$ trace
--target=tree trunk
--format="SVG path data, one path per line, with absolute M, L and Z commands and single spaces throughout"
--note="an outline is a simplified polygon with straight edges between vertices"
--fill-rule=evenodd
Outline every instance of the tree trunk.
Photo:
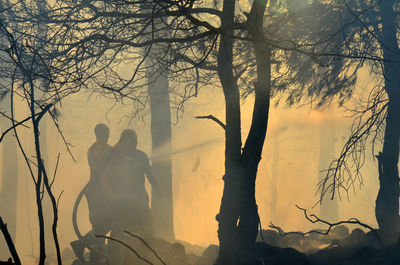
M 1 144 L 2 146 L 2 179 L 0 197 L 0 214 L 7 225 L 8 230 L 13 241 L 16 242 L 17 200 L 18 171 L 17 144 L 12 132 L 10 132 L 3 140 Z M 0 260 L 6 260 L 9 256 L 8 248 L 3 241 L 0 244 Z M 12 122 L 4 117 L 0 117 L 1 125 L 1 130 L 4 131 L 12 126 Z M 2 104 L 10 117 L 10 97 L 7 96 L 3 99 Z
M 229 36 L 232 30 L 227 30 L 226 35 L 221 35 L 218 58 L 218 73 L 223 89 L 225 100 L 226 121 L 225 138 L 225 174 L 223 178 L 224 186 L 219 214 L 215 217 L 218 222 L 218 235 L 220 246 L 217 264 L 236 264 L 236 252 L 237 246 L 235 237 L 239 215 L 239 207 L 240 179 L 243 171 L 241 155 L 241 128 L 240 105 L 240 96 L 238 86 L 233 74 L 233 38 Z M 229 29 L 233 23 L 235 7 L 235 0 L 223 0 L 222 26 Z
M 270 52 L 264 44 L 255 40 L 253 43 L 257 66 L 257 80 L 255 86 L 255 98 L 252 121 L 249 133 L 242 154 L 245 171 L 243 177 L 243 182 L 241 190 L 243 192 L 240 205 L 240 221 L 238 227 L 238 239 L 240 247 L 239 252 L 242 258 L 239 258 L 240 264 L 253 264 L 253 260 L 255 243 L 258 232 L 259 218 L 255 196 L 255 184 L 259 162 L 261 158 L 262 151 L 266 135 L 269 113 L 271 82 Z M 264 13 L 264 11 L 258 10 L 258 12 Z
M 258 167 L 265 139 L 267 126 L 270 94 L 270 53 L 263 47 L 254 46 L 257 59 L 258 71 L 258 80 L 255 86 L 255 99 L 252 122 L 249 134 L 242 152 L 240 152 L 240 111 L 240 105 L 239 94 L 235 97 L 230 97 L 226 95 L 226 161 L 225 168 L 226 172 L 224 179 L 225 184 L 221 203 L 220 212 L 217 216 L 219 224 L 218 234 L 220 242 L 220 248 L 218 264 L 254 264 L 254 257 L 255 243 L 258 232 L 259 219 L 258 210 L 255 197 L 255 184 Z M 235 84 L 231 82 L 231 87 L 223 85 L 224 91 L 231 91 L 226 88 L 235 88 Z M 238 91 L 237 86 L 233 91 Z
M 399 102 L 393 103 L 395 100 L 392 99 L 389 103 L 387 115 L 383 149 L 378 158 L 380 173 L 380 186 L 376 202 L 376 217 L 380 229 L 385 232 L 388 232 L 399 229 L 399 194 L 400 196 L 399 185 L 398 160 L 399 156 L 399 142 L 400 130 L 399 126 L 400 116 Z
M 384 232 L 389 232 L 399 228 L 399 195 L 400 195 L 398 166 L 399 156 L 400 118 L 400 88 L 399 90 L 400 78 L 399 74 L 400 68 L 400 51 L 397 40 L 396 32 L 396 16 L 393 10 L 393 1 L 383 1 L 379 3 L 382 15 L 382 41 L 381 46 L 385 60 L 383 63 L 384 67 L 385 89 L 387 93 L 389 100 L 387 111 L 383 148 L 379 157 L 380 171 L 380 186 L 376 202 L 376 217 L 380 229 Z
M 218 72 L 224 94 L 226 106 L 225 153 L 225 166 L 224 187 L 220 210 L 217 219 L 219 224 L 218 235 L 220 244 L 219 257 L 216 264 L 224 264 L 235 265 L 254 264 L 254 255 L 255 243 L 258 232 L 259 219 L 255 195 L 255 182 L 259 163 L 265 138 L 267 126 L 271 83 L 270 52 L 265 45 L 256 39 L 261 28 L 266 5 L 266 1 L 255 1 L 249 15 L 249 25 L 254 39 L 253 43 L 257 66 L 257 81 L 255 85 L 255 100 L 252 121 L 249 133 L 242 152 L 240 105 L 240 95 L 238 86 L 233 73 L 233 34 L 232 25 L 234 21 L 235 5 L 235 0 L 223 0 L 222 27 L 226 30 L 221 37 L 218 58 Z
M 153 69 L 148 73 L 149 83 L 149 89 L 151 116 L 152 155 L 155 157 L 161 154 L 167 154 L 171 153 L 171 140 L 172 136 L 171 121 L 171 116 L 168 79 L 168 71 L 160 69 Z M 151 208 L 153 213 L 155 236 L 171 241 L 174 240 L 173 211 L 172 173 L 172 166 L 171 157 L 170 156 L 152 161 L 152 168 L 156 179 L 159 185 L 161 194 L 160 198 L 152 196 Z M 151 50 L 149 55 L 151 58 Z M 152 193 L 154 195 L 154 189 Z

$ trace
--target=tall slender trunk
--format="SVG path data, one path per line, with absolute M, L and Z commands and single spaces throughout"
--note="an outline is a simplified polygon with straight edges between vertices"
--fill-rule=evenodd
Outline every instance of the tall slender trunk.
M 171 116 L 170 99 L 169 82 L 168 78 L 169 74 L 169 69 L 162 66 L 158 61 L 161 56 L 166 56 L 166 46 L 163 44 L 153 44 L 150 48 L 151 50 L 145 53 L 146 74 L 148 79 L 148 91 L 150 104 L 151 122 L 152 156 L 155 157 L 166 154 L 170 154 L 172 150 L 172 137 Z M 171 241 L 175 239 L 173 216 L 173 198 L 172 175 L 172 161 L 170 156 L 163 156 L 162 158 L 152 161 L 152 169 L 160 189 L 161 197 L 155 196 L 155 190 L 152 189 L 151 207 L 154 220 L 154 230 L 155 236 Z M 158 21 L 155 17 L 151 28 L 146 28 L 146 32 L 149 36 L 155 34 L 158 36 L 163 35 L 167 38 L 170 33 L 164 27 L 164 21 Z M 152 11 L 151 4 L 143 2 L 141 8 L 151 13 Z M 152 34 L 150 30 L 154 31 Z
M 51 184 L 46 171 L 48 164 L 47 135 L 47 129 L 46 116 L 42 115 L 37 121 L 37 125 L 33 126 L 35 137 L 36 154 L 38 161 L 38 167 L 41 167 L 43 178 L 44 189 L 47 191 L 43 199 L 43 211 L 45 226 L 51 223 L 51 230 L 45 231 L 45 240 L 48 242 L 54 241 L 54 244 L 48 244 L 47 253 L 56 253 L 57 264 L 62 265 L 61 253 L 57 231 L 58 219 L 58 208 L 57 201 L 51 189 Z M 41 90 L 37 90 L 35 99 L 32 92 L 32 99 L 39 101 L 44 97 L 45 97 L 50 85 L 48 80 L 44 79 L 40 80 L 40 85 L 43 92 Z M 48 26 L 45 22 L 38 23 L 38 34 L 44 41 L 48 39 L 47 33 L 48 31 Z M 47 0 L 36 0 L 41 17 L 46 17 L 47 13 Z
M 380 186 L 376 202 L 376 216 L 380 229 L 387 232 L 395 229 L 399 229 L 399 195 L 400 195 L 398 166 L 399 158 L 400 117 L 400 77 L 399 73 L 400 69 L 400 51 L 397 40 L 396 19 L 396 15 L 393 9 L 394 1 L 381 1 L 379 4 L 382 14 L 382 35 L 381 46 L 385 60 L 383 63 L 384 69 L 385 87 L 389 100 L 387 111 L 383 148 L 379 157 L 380 171 Z
M 171 153 L 171 140 L 172 136 L 171 121 L 171 115 L 169 95 L 168 74 L 167 70 L 153 69 L 149 74 L 149 89 L 151 116 L 151 125 L 152 151 L 153 157 L 162 154 Z M 170 240 L 174 240 L 173 211 L 172 173 L 172 166 L 171 157 L 167 157 L 152 161 L 152 168 L 157 181 L 159 185 L 161 194 L 160 199 L 156 196 L 152 196 L 152 201 L 151 206 L 154 218 L 154 222 L 155 236 Z
M 0 195 L 0 214 L 6 223 L 10 235 L 16 244 L 17 207 L 17 201 L 18 193 L 17 189 L 18 183 L 18 170 L 17 147 L 16 141 L 11 132 L 10 134 L 6 136 L 1 144 L 2 150 L 2 179 Z M 0 259 L 5 260 L 9 257 L 8 247 L 1 242 L 0 247 Z M 4 117 L 0 117 L 1 126 L 1 130 L 4 131 L 12 126 L 12 122 Z M 9 115 L 10 113 L 10 99 L 7 95 L 1 102 L 4 110 L 6 110 Z
M 50 224 L 52 224 L 54 219 L 54 214 L 51 197 L 48 192 L 44 192 L 42 200 L 43 215 L 44 221 L 44 229 L 45 241 L 47 242 L 46 247 L 46 257 L 51 259 L 55 258 L 54 254 L 55 252 L 54 244 L 50 244 L 50 242 L 54 241 L 54 236 Z M 40 145 L 41 161 L 42 159 L 43 168 L 47 168 L 49 165 L 48 161 L 48 157 L 47 134 L 48 136 L 47 127 L 47 117 L 45 116 L 40 120 L 40 124 L 38 124 L 39 137 L 38 142 Z M 43 92 L 39 90 L 35 91 L 36 100 L 40 100 L 43 96 Z M 43 184 L 45 184 L 45 176 L 43 176 Z

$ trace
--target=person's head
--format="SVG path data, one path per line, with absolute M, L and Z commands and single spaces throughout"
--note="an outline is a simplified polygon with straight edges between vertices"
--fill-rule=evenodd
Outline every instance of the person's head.
M 94 130 L 96 137 L 96 141 L 99 142 L 106 143 L 108 141 L 109 135 L 109 129 L 107 125 L 100 123 L 95 126 Z
M 136 149 L 138 143 L 137 136 L 136 132 L 134 130 L 130 129 L 125 129 L 121 134 L 120 140 L 119 141 L 116 146 L 117 147 L 122 148 L 120 147 L 131 149 Z

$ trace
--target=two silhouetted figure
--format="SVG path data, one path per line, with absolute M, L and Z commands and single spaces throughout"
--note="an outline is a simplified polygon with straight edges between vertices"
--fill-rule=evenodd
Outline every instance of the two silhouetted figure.
M 89 211 L 89 218 L 93 229 L 84 238 L 86 242 L 75 241 L 71 243 L 78 258 L 83 262 L 83 249 L 85 245 L 92 248 L 90 262 L 99 263 L 107 257 L 110 264 L 117 265 L 122 264 L 124 256 L 120 245 L 114 242 L 109 243 L 107 248 L 103 238 L 96 238 L 95 235 L 105 235 L 110 231 L 113 238 L 121 238 L 126 230 L 150 238 L 153 234 L 153 221 L 151 211 L 149 207 L 149 198 L 145 188 L 145 176 L 155 191 L 159 195 L 158 186 L 152 172 L 149 160 L 145 153 L 137 149 L 137 135 L 134 130 L 128 129 L 123 131 L 117 144 L 113 147 L 107 144 L 109 136 L 109 128 L 103 124 L 98 124 L 95 128 L 96 142 L 88 149 L 88 159 L 90 170 L 90 178 L 87 188 L 86 195 Z

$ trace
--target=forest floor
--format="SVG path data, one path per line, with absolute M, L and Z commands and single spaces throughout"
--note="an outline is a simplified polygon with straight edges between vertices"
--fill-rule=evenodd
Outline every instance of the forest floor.
M 377 233 L 371 231 L 367 233 L 358 228 L 351 231 L 345 226 L 339 226 L 332 229 L 328 235 L 323 235 L 315 233 L 305 235 L 295 234 L 291 234 L 284 236 L 279 235 L 275 230 L 263 230 L 262 237 L 260 233 L 256 246 L 256 260 L 257 264 L 280 265 L 400 265 L 400 244 L 397 238 L 393 238 L 390 243 L 381 235 L 377 237 Z M 163 257 L 166 264 L 177 265 L 183 264 L 198 265 L 213 265 L 218 255 L 218 246 L 212 244 L 207 248 L 203 248 L 183 242 L 177 242 L 173 244 L 165 244 L 163 248 L 154 247 L 160 250 L 160 256 Z M 162 263 L 154 261 L 154 265 Z M 385 246 L 382 239 L 385 239 Z M 161 243 L 154 242 L 156 245 Z
M 256 264 L 281 265 L 400 265 L 400 244 L 398 240 L 393 237 L 392 243 L 387 243 L 384 247 L 380 236 L 378 240 L 377 234 L 371 231 L 367 233 L 360 229 L 355 229 L 350 232 L 348 228 L 344 226 L 339 226 L 332 229 L 328 235 L 323 235 L 315 233 L 306 235 L 294 234 L 290 234 L 282 236 L 274 230 L 265 230 L 259 235 L 256 245 Z M 198 246 L 192 245 L 186 242 L 180 241 L 172 243 L 159 239 L 154 238 L 146 241 L 157 254 L 154 253 L 147 247 L 140 242 L 130 242 L 129 245 L 138 253 L 153 264 L 184 265 L 213 265 L 218 255 L 218 246 L 212 244 L 206 248 Z M 125 264 L 149 264 L 148 262 L 144 262 L 131 251 L 127 251 L 126 260 Z
M 400 241 L 393 236 L 391 242 L 381 236 L 377 237 L 373 231 L 366 233 L 358 228 L 351 231 L 345 226 L 337 226 L 327 236 L 315 233 L 305 235 L 297 234 L 290 234 L 282 236 L 274 230 L 264 230 L 260 233 L 256 243 L 255 264 L 280 265 L 400 265 Z M 129 250 L 125 251 L 125 260 L 124 265 L 133 264 L 152 264 L 157 265 L 161 264 L 174 265 L 213 265 L 218 255 L 218 246 L 212 244 L 206 248 L 181 241 L 171 243 L 161 239 L 154 238 L 146 240 L 146 244 L 137 240 L 126 242 L 134 251 Z M 64 265 L 93 265 L 88 262 L 81 263 L 76 260 L 70 248 L 65 248 L 62 254 Z M 54 263 L 49 260 L 48 264 Z
M 339 226 L 332 229 L 328 235 L 324 235 L 316 233 L 306 235 L 296 234 L 289 234 L 285 236 L 281 236 L 275 230 L 263 230 L 263 237 L 259 236 L 259 240 L 257 244 L 257 258 L 266 264 L 273 265 L 305 264 L 316 265 L 400 265 L 400 243 L 397 236 L 396 238 L 393 233 L 390 238 L 379 233 L 379 231 L 371 231 L 367 233 L 358 228 L 351 231 L 345 226 Z

